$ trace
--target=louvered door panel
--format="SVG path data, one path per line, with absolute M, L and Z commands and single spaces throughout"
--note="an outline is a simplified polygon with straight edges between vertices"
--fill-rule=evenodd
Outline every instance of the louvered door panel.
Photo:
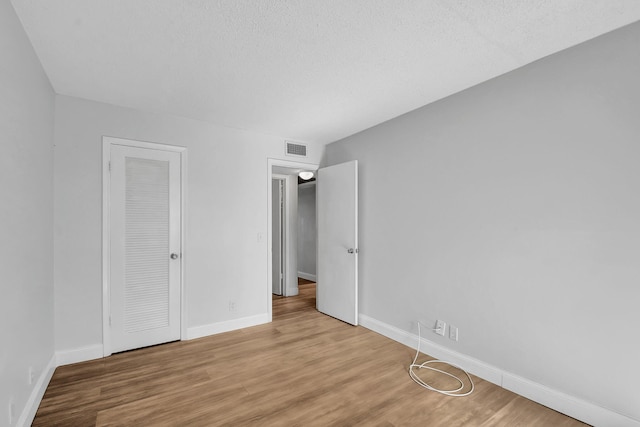
M 110 280 L 112 322 L 111 329 L 112 351 L 116 352 L 180 339 L 180 259 L 171 259 L 171 253 L 180 254 L 180 153 L 115 145 L 111 149 L 111 257 Z
M 128 333 L 168 326 L 169 321 L 169 266 L 167 261 L 169 252 L 169 161 L 163 161 L 125 157 L 125 268 L 124 329 Z

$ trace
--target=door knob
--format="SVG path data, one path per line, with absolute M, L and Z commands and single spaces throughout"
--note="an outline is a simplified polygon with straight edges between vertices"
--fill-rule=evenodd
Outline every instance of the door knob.
M 174 260 L 178 258 L 178 254 L 174 253 L 173 252 L 170 256 L 170 258 Z
M 353 254 L 354 252 L 358 252 L 352 248 L 350 248 L 346 251 L 350 254 Z

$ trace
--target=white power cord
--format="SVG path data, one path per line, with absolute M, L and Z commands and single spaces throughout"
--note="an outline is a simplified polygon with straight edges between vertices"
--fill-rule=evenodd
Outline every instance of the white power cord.
M 422 387 L 448 396 L 461 397 L 470 395 L 474 390 L 475 386 L 469 374 L 462 368 L 454 364 L 435 359 L 426 361 L 421 364 L 416 364 L 420 351 L 421 336 L 420 323 L 418 321 L 418 344 L 415 357 L 409 368 L 409 374 L 413 381 Z M 446 375 L 454 379 L 459 383 L 459 387 L 454 389 L 446 390 L 435 388 L 427 383 L 419 377 L 414 369 L 426 369 Z M 435 363 L 441 363 L 446 364 L 461 370 L 466 376 L 471 386 L 469 391 L 463 392 L 462 391 L 465 387 L 464 382 L 456 376 L 452 374 L 428 365 Z

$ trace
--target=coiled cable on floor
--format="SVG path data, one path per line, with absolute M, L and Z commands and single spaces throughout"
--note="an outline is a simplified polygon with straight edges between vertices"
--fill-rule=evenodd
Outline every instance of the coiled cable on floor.
M 461 367 L 451 363 L 435 359 L 426 361 L 420 364 L 417 364 L 417 360 L 420 352 L 421 336 L 420 322 L 418 322 L 418 344 L 415 357 L 409 368 L 409 374 L 413 381 L 422 387 L 448 396 L 457 397 L 462 397 L 470 395 L 474 390 L 475 386 L 469 374 Z M 430 385 L 415 373 L 420 369 L 426 369 L 440 373 L 455 379 L 459 384 L 458 388 L 443 390 Z M 469 391 L 463 392 L 462 391 L 465 387 L 464 382 L 456 376 L 448 372 L 447 372 L 428 365 L 442 363 L 461 370 L 466 376 L 471 386 Z

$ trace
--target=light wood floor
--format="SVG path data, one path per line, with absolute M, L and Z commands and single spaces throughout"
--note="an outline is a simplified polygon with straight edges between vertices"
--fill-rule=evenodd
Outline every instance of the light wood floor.
M 315 284 L 301 284 L 299 296 L 273 299 L 274 322 L 268 324 L 190 341 L 178 342 L 117 354 L 107 358 L 57 368 L 32 425 L 39 426 L 339 426 L 580 426 L 584 424 L 475 377 L 476 390 L 470 397 L 458 398 L 448 397 L 422 389 L 410 380 L 406 371 L 414 356 L 414 350 L 361 327 L 353 327 L 315 311 Z

